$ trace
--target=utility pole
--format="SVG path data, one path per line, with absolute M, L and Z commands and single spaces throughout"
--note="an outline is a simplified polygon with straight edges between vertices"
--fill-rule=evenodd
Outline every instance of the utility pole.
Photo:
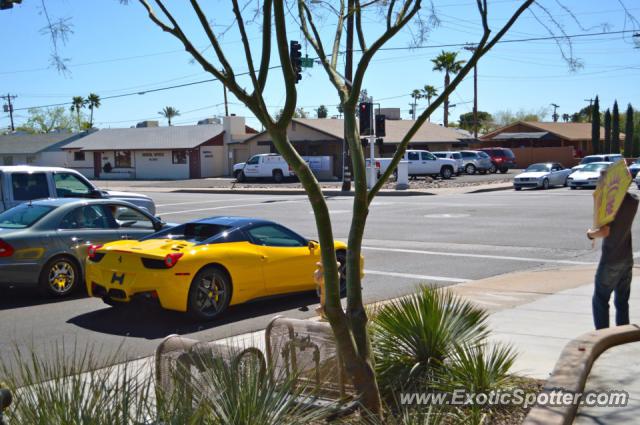
M 557 113 L 557 110 L 560 106 L 554 103 L 549 104 L 554 108 L 554 112 L 552 116 L 554 122 L 557 122 L 559 117 Z
M 223 84 L 224 94 L 224 102 L 225 112 L 225 116 L 229 116 L 228 106 L 227 95 L 227 90 L 226 85 Z
M 477 83 L 478 79 L 477 68 L 477 61 L 474 67 L 474 100 L 473 109 L 474 131 L 474 138 L 477 139 L 478 137 L 478 125 L 479 127 L 478 118 L 478 110 L 477 106 L 478 92 L 478 87 Z M 475 54 L 476 48 L 477 50 L 476 46 L 467 46 L 463 48 Z
M 345 82 L 348 88 L 351 89 L 352 85 L 353 53 L 354 20 L 355 4 L 355 0 L 348 0 L 347 13 L 346 55 L 345 60 Z M 343 136 L 343 174 L 342 191 L 351 191 L 351 163 L 349 150 L 346 137 L 346 133 Z
M 592 119 L 592 112 L 593 102 L 596 100 L 592 98 L 589 99 L 584 99 L 585 102 L 589 102 L 589 107 L 588 122 L 590 123 Z
M 4 112 L 8 112 L 10 116 L 11 130 L 14 133 L 15 129 L 13 117 L 13 107 L 12 100 L 18 97 L 15 95 L 8 94 L 5 96 L 0 96 L 0 98 L 4 99 L 8 103 L 2 106 L 4 106 Z

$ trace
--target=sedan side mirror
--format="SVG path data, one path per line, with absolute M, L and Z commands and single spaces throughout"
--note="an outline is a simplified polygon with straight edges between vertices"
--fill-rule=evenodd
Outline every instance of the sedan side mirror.
M 153 227 L 155 231 L 159 231 L 164 227 L 165 223 L 160 220 L 159 221 L 159 217 L 158 217 L 158 221 L 155 221 L 153 225 Z

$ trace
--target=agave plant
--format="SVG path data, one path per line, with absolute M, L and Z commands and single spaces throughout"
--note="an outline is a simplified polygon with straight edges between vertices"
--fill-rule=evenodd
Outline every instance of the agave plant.
M 451 361 L 444 370 L 441 382 L 441 388 L 449 391 L 457 389 L 463 389 L 468 392 L 478 394 L 507 389 L 513 385 L 514 379 L 510 372 L 517 355 L 513 348 L 509 345 L 498 344 L 490 345 L 483 344 L 475 346 L 457 346 Z
M 448 291 L 422 285 L 416 294 L 385 304 L 377 311 L 372 319 L 371 328 L 374 351 L 376 356 L 376 369 L 380 384 L 391 396 L 397 389 L 409 389 L 416 386 L 423 388 L 431 386 L 445 362 L 451 359 L 456 353 L 456 347 L 461 346 L 473 347 L 483 342 L 487 335 L 487 313 Z

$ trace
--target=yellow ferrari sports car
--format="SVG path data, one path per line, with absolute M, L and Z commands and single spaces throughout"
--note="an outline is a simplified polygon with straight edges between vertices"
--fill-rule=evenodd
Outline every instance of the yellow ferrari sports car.
M 137 241 L 125 240 L 90 247 L 86 264 L 86 282 L 89 295 L 102 298 L 109 305 L 121 305 L 138 297 L 157 299 L 163 308 L 190 313 L 197 320 L 211 320 L 218 316 L 229 306 L 268 296 L 311 290 L 315 289 L 313 273 L 320 258 L 320 247 L 318 243 L 307 239 L 279 224 L 267 220 L 239 217 L 213 217 L 176 226 L 156 233 Z M 341 291 L 345 291 L 346 243 L 334 242 L 340 266 Z

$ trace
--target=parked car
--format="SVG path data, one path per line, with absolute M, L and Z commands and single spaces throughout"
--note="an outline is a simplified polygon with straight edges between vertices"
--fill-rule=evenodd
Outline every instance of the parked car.
M 586 165 L 591 163 L 600 162 L 608 162 L 612 163 L 624 158 L 621 154 L 599 154 L 597 155 L 590 155 L 583 157 L 580 163 L 572 168 L 575 171 L 582 169 Z
M 515 176 L 513 183 L 514 188 L 517 192 L 523 188 L 538 188 L 547 189 L 552 186 L 566 186 L 568 177 L 572 172 L 570 168 L 565 168 L 559 163 L 538 163 L 530 165 L 524 172 Z
M 409 177 L 426 176 L 430 176 L 435 177 L 439 176 L 445 179 L 451 178 L 456 171 L 458 167 L 456 160 L 445 158 L 439 158 L 430 152 L 425 150 L 406 150 L 403 159 L 408 162 L 408 171 Z M 380 173 L 384 173 L 391 163 L 392 158 L 375 158 L 376 162 L 380 163 Z
M 607 169 L 613 162 L 593 162 L 585 165 L 581 169 L 574 171 L 568 178 L 568 183 L 571 189 L 575 189 L 579 187 L 592 188 L 596 187 L 602 171 Z
M 210 320 L 222 314 L 229 305 L 241 304 L 257 298 L 316 289 L 313 274 L 320 257 L 320 247 L 317 242 L 307 239 L 279 224 L 262 219 L 239 217 L 213 217 L 187 223 L 152 235 L 140 241 L 120 241 L 92 247 L 87 262 L 87 288 L 90 295 L 101 298 L 109 305 L 122 305 L 137 297 L 157 299 L 163 308 L 188 313 L 198 320 Z M 340 287 L 343 292 L 346 288 L 345 270 L 347 244 L 335 241 L 335 247 L 341 276 Z
M 234 176 L 238 182 L 242 182 L 248 179 L 263 178 L 271 178 L 274 182 L 279 183 L 283 182 L 285 178 L 293 177 L 295 174 L 283 157 L 277 154 L 260 154 L 252 156 L 248 161 L 234 165 L 233 170 Z
M 436 157 L 441 158 L 446 158 L 450 159 L 455 160 L 458 166 L 456 172 L 457 175 L 460 175 L 464 170 L 464 162 L 461 153 L 457 151 L 441 151 L 439 152 L 432 152 Z
M 636 184 L 639 190 L 640 188 L 640 174 L 637 174 L 635 179 L 634 180 L 634 181 Z
M 636 178 L 637 175 L 640 170 L 640 158 L 637 158 L 631 165 L 630 164 L 628 168 L 633 178 Z
M 462 157 L 463 163 L 463 167 L 464 171 L 468 174 L 475 174 L 477 171 L 484 175 L 487 171 L 491 172 L 495 172 L 495 167 L 492 163 L 489 155 L 484 152 L 480 151 L 474 151 L 466 150 L 460 152 Z
M 43 294 L 56 297 L 63 297 L 73 292 L 83 281 L 84 260 L 91 244 L 99 244 L 121 239 L 139 239 L 169 226 L 143 209 L 128 202 L 111 199 L 84 199 L 60 198 L 27 202 L 0 213 L 0 286 L 37 286 Z
M 511 150 L 507 148 L 494 147 L 490 148 L 481 148 L 480 150 L 486 153 L 490 156 L 495 169 L 490 172 L 500 171 L 502 173 L 506 173 L 510 169 L 516 168 L 516 161 L 515 156 Z
M 80 198 L 115 199 L 127 201 L 144 209 L 153 215 L 156 211 L 154 201 L 149 197 L 141 194 L 125 192 L 102 190 L 96 187 L 85 177 L 77 171 L 70 169 L 54 167 L 24 166 L 0 166 L 0 212 L 28 201 L 49 198 Z

